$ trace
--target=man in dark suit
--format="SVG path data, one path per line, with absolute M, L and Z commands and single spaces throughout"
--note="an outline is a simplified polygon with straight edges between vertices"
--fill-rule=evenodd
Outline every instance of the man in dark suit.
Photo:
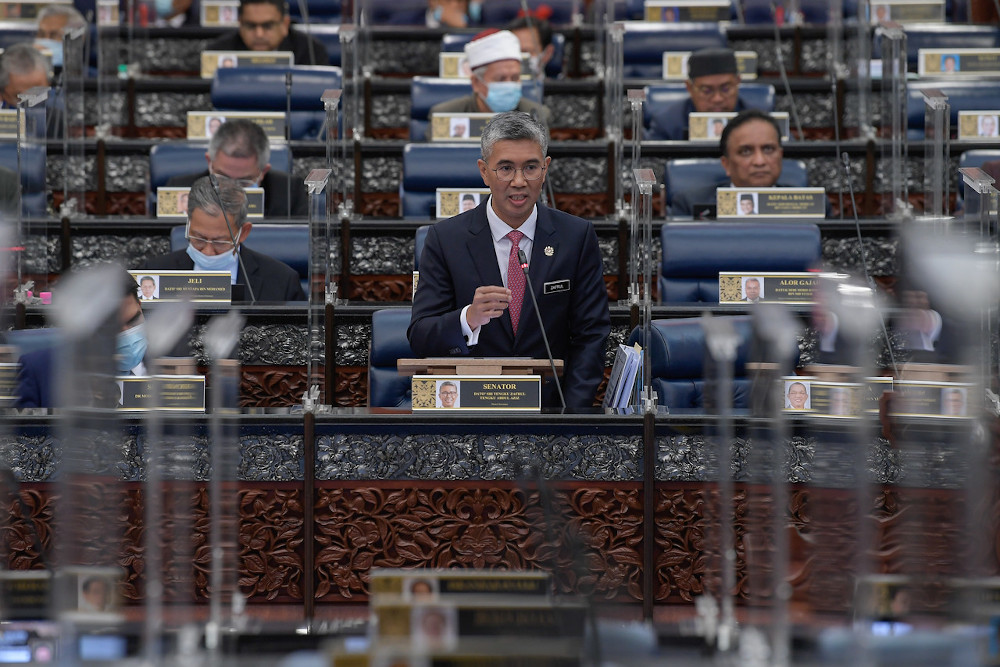
M 285 0 L 241 0 L 238 15 L 239 27 L 237 31 L 221 36 L 208 44 L 206 48 L 212 51 L 291 51 L 296 65 L 329 65 L 329 57 L 323 43 L 310 35 L 302 33 L 291 27 Z
M 230 271 L 233 285 L 247 287 L 243 292 L 243 300 L 254 302 L 281 301 L 302 301 L 306 299 L 297 272 L 284 263 L 243 246 L 253 227 L 247 220 L 247 197 L 239 182 L 223 177 L 217 177 L 218 191 L 214 187 L 209 176 L 196 180 L 190 191 L 186 235 L 189 242 L 187 249 L 150 259 L 142 269 L 151 272 L 171 270 Z M 234 300 L 238 300 L 238 290 L 234 289 Z
M 530 276 L 554 357 L 565 360 L 565 373 L 562 381 L 567 407 L 591 407 L 604 372 L 606 340 L 610 330 L 610 318 L 601 257 L 593 226 L 587 221 L 537 204 L 550 158 L 545 156 L 548 142 L 546 128 L 527 113 L 513 111 L 497 115 L 482 133 L 480 172 L 491 193 L 476 209 L 437 223 L 429 231 L 420 262 L 421 277 L 414 299 L 408 336 L 413 352 L 419 356 L 546 357 L 541 333 L 516 253 L 519 248 L 529 258 Z M 559 405 L 554 387 L 549 382 L 543 394 L 543 406 Z
M 292 184 L 289 190 L 290 175 L 282 171 L 271 169 L 269 141 L 262 128 L 248 119 L 232 119 L 222 124 L 211 138 L 206 156 L 209 170 L 173 177 L 167 183 L 167 187 L 189 187 L 197 180 L 211 173 L 238 181 L 242 187 L 261 186 L 264 190 L 265 216 L 270 218 L 303 217 L 308 216 L 308 201 L 304 183 Z

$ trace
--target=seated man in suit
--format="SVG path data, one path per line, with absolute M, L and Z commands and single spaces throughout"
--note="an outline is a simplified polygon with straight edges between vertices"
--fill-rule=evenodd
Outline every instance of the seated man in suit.
M 270 218 L 303 217 L 308 216 L 308 200 L 304 183 L 293 183 L 290 190 L 291 200 L 288 199 L 290 174 L 277 170 L 272 170 L 269 162 L 270 148 L 267 136 L 258 125 L 247 119 L 234 119 L 220 125 L 211 138 L 206 156 L 209 170 L 173 177 L 167 183 L 167 187 L 186 187 L 210 173 L 236 180 L 244 187 L 261 186 L 264 190 L 265 216 Z
M 2 108 L 13 109 L 17 107 L 18 101 L 18 95 L 34 87 L 49 87 L 52 73 L 46 58 L 29 43 L 19 43 L 8 47 L 0 57 L 0 97 L 2 97 Z
M 508 30 L 489 33 L 481 33 L 464 47 L 472 74 L 470 81 L 473 90 L 473 94 L 436 104 L 430 110 L 430 114 L 451 112 L 460 113 L 497 113 L 516 109 L 537 117 L 547 127 L 549 123 L 550 113 L 547 108 L 535 102 L 523 98 L 521 94 L 521 47 L 518 38 Z M 430 139 L 430 124 L 427 132 Z
M 525 112 L 500 113 L 487 125 L 481 138 L 482 157 L 478 163 L 483 180 L 491 192 L 477 208 L 431 226 L 420 261 L 421 275 L 414 299 L 407 339 L 417 356 L 547 357 L 541 331 L 530 297 L 524 294 L 526 283 L 517 252 L 519 248 L 530 261 L 532 284 L 554 357 L 564 359 L 565 376 L 561 379 L 567 407 L 591 407 L 604 372 L 606 342 L 610 329 L 610 317 L 601 256 L 593 226 L 587 221 L 537 204 L 551 158 L 546 157 L 548 139 L 545 127 Z M 558 406 L 556 391 L 550 381 L 543 391 L 543 406 Z
M 689 94 L 688 98 L 652 112 L 649 130 L 645 133 L 644 139 L 685 141 L 688 137 L 688 115 L 693 112 L 739 112 L 749 107 L 739 95 L 740 81 L 735 52 L 729 49 L 712 48 L 695 51 L 688 60 L 688 79 L 685 83 Z
M 39 11 L 36 19 L 37 25 L 34 45 L 38 48 L 48 49 L 52 54 L 52 63 L 55 68 L 63 67 L 63 38 L 66 33 L 72 30 L 87 26 L 87 21 L 79 11 L 71 5 L 48 5 Z
M 323 43 L 310 35 L 299 32 L 290 26 L 290 21 L 285 0 L 241 0 L 238 15 L 239 27 L 236 32 L 226 34 L 214 40 L 207 45 L 206 50 L 217 51 L 291 51 L 296 65 L 329 65 L 329 57 Z
M 118 315 L 120 329 L 115 341 L 116 373 L 123 375 L 131 374 L 141 376 L 147 374 L 144 362 L 147 344 L 144 326 L 144 318 L 139 297 L 139 286 L 128 272 L 121 270 L 122 300 Z M 56 399 L 53 378 L 54 365 L 57 348 L 50 347 L 26 353 L 19 359 L 16 408 L 52 408 Z M 111 377 L 97 374 L 90 374 L 91 387 L 94 391 L 95 405 L 112 406 L 109 402 L 111 398 L 117 402 L 118 392 L 111 389 Z
M 243 246 L 252 229 L 252 224 L 247 221 L 247 200 L 245 192 L 238 182 L 224 177 L 217 177 L 218 189 L 213 188 L 212 177 L 206 176 L 195 181 L 190 191 L 186 234 L 189 244 L 186 249 L 150 259 L 142 268 L 151 272 L 166 270 L 230 271 L 234 286 L 247 288 L 243 290 L 234 289 L 233 299 L 253 302 L 284 301 L 306 301 L 297 272 L 284 263 Z

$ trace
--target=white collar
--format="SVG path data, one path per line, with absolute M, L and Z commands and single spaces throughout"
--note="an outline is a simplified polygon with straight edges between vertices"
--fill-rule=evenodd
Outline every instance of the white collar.
M 500 218 L 494 210 L 492 206 L 492 193 L 486 204 L 487 212 L 487 216 L 494 243 L 505 237 L 507 234 L 515 229 Z M 524 234 L 529 240 L 533 241 L 535 234 L 537 223 L 538 208 L 536 203 L 527 219 L 516 229 Z

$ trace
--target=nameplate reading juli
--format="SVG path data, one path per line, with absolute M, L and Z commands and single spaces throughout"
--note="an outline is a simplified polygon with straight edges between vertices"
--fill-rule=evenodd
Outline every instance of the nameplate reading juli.
M 189 111 L 187 115 L 187 139 L 209 140 L 221 124 L 228 120 L 239 118 L 250 120 L 261 127 L 270 141 L 275 142 L 282 142 L 286 141 L 285 132 L 285 114 L 281 112 Z
M 436 218 L 447 218 L 475 208 L 491 191 L 487 188 L 437 188 L 436 193 Z
M 825 217 L 827 199 L 824 188 L 777 188 L 717 188 L 717 219 L 747 218 L 794 219 L 821 219 Z
M 814 292 L 823 274 L 802 272 L 752 273 L 730 272 L 719 272 L 719 303 L 746 305 L 759 302 L 770 302 L 797 305 L 807 305 L 814 303 Z
M 692 51 L 663 52 L 663 79 L 669 81 L 686 81 L 688 77 L 688 61 Z M 757 79 L 758 54 L 752 51 L 735 51 L 739 76 L 743 80 Z
M 169 411 L 205 412 L 205 377 L 198 375 L 186 376 L 172 375 L 148 376 L 147 377 L 121 376 L 115 379 L 120 383 L 121 402 L 118 408 L 122 411 L 143 411 L 153 409 Z M 154 402 L 158 388 L 158 400 Z M 158 387 L 153 387 L 156 382 Z
M 706 141 L 717 142 L 721 139 L 722 131 L 731 119 L 738 115 L 734 112 L 691 112 L 688 117 L 689 141 Z M 781 131 L 781 139 L 787 142 L 789 138 L 789 114 L 785 112 L 773 112 L 771 115 L 778 124 Z
M 228 68 L 274 66 L 294 66 L 294 56 L 292 52 L 286 51 L 249 51 L 239 52 L 205 51 L 201 53 L 201 78 L 213 78 L 217 69 Z
M 130 273 L 139 285 L 139 298 L 144 302 L 188 300 L 197 303 L 231 303 L 232 291 L 232 275 L 227 271 L 206 272 L 173 270 L 145 271 L 130 270 Z
M 431 115 L 431 141 L 451 141 L 455 142 L 470 141 L 479 141 L 483 130 L 495 114 L 491 113 L 436 113 Z
M 539 376 L 529 375 L 473 376 L 414 375 L 411 382 L 412 404 L 413 411 L 433 410 L 444 411 L 539 411 L 541 404 L 541 380 Z
M 646 0 L 644 4 L 644 16 L 646 21 L 671 23 L 684 22 L 704 22 L 727 21 L 731 20 L 731 3 L 727 0 Z

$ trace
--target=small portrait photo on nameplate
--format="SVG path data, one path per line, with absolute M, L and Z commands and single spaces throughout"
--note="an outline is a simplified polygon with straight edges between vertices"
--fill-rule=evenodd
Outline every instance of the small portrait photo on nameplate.
M 157 191 L 156 214 L 157 218 L 165 218 L 186 219 L 187 215 L 187 210 L 190 187 L 158 187 Z
M 728 22 L 731 18 L 731 3 L 727 0 L 645 0 L 644 7 L 644 16 L 646 21 L 664 23 L 695 22 Z
M 439 55 L 439 77 L 451 79 L 468 79 L 471 75 L 471 69 L 469 66 L 467 57 L 464 52 L 441 52 Z
M 1000 142 L 1000 109 L 993 110 L 958 111 L 958 128 L 957 139 L 962 140 L 989 142 Z
M 160 277 L 159 273 L 149 272 L 143 273 L 133 273 L 139 286 L 138 295 L 140 301 L 155 301 L 160 299 L 159 291 Z
M 466 410 L 471 411 L 487 411 L 540 412 L 541 388 L 540 376 L 530 375 L 472 376 L 414 375 L 411 382 L 412 406 L 413 411 L 431 410 L 446 411 Z
M 809 402 L 813 415 L 835 418 L 857 418 L 861 413 L 861 400 L 863 385 L 852 383 L 821 382 L 814 380 L 810 382 Z
M 403 578 L 401 596 L 403 600 L 416 602 L 437 601 L 439 593 L 439 578 L 432 576 L 433 572 L 426 574 L 416 574 L 413 576 Z
M 717 188 L 717 219 L 736 219 L 756 217 L 774 219 L 824 219 L 826 213 L 827 197 L 824 188 L 811 187 L 803 188 Z
M 247 218 L 260 219 L 264 218 L 265 204 L 264 200 L 265 196 L 263 188 L 258 187 L 243 188 L 247 196 L 247 201 L 248 207 Z
M 101 615 L 116 614 L 120 611 L 122 604 L 121 586 L 124 578 L 124 572 L 118 568 L 93 566 L 68 566 L 60 569 L 56 574 L 55 585 L 61 595 L 56 596 L 68 604 L 62 611 L 72 614 L 76 613 Z
M 476 208 L 490 193 L 489 188 L 437 188 L 436 193 L 436 218 L 448 218 Z
M 0 365 L 0 407 L 9 406 L 17 397 L 17 382 L 18 364 L 15 362 L 2 362 Z
M 225 68 L 275 66 L 294 66 L 294 54 L 289 51 L 245 51 L 239 52 L 205 51 L 201 55 L 201 78 L 212 78 L 217 70 Z
M 196 271 L 173 271 L 161 270 L 152 275 L 158 276 L 156 291 L 157 295 L 156 301 L 177 301 L 186 300 L 198 303 L 231 303 L 232 291 L 232 274 L 227 271 L 200 272 Z M 140 295 L 142 278 L 151 274 L 147 271 L 130 270 L 129 272 L 140 286 Z
M 865 383 L 863 387 L 860 402 L 860 406 L 863 411 L 867 413 L 878 413 L 881 399 L 885 392 L 892 392 L 894 381 L 892 377 L 886 376 L 865 377 Z
M 819 273 L 799 272 L 748 273 L 732 272 L 719 272 L 719 293 L 720 305 L 728 304 L 743 305 L 765 301 L 796 305 L 808 305 L 814 303 L 814 293 L 823 275 Z
M 945 0 L 891 0 L 883 2 L 878 2 L 870 5 L 871 22 L 877 24 L 892 21 L 900 24 L 921 22 L 934 23 L 943 23 L 945 19 Z
M 689 141 L 707 141 L 716 143 L 720 142 L 722 131 L 728 122 L 738 114 L 734 112 L 693 112 L 688 115 Z M 778 124 L 781 131 L 781 141 L 789 141 L 789 114 L 785 112 L 775 112 L 770 115 Z
M 411 609 L 411 618 L 410 623 L 412 644 L 417 650 L 426 651 L 441 651 L 454 649 L 458 642 L 459 632 L 459 618 L 458 609 L 452 605 L 429 604 L 416 604 Z
M 493 113 L 436 113 L 431 116 L 431 141 L 448 141 L 452 142 L 479 141 L 483 130 L 494 115 Z
M 189 111 L 187 115 L 187 138 L 194 140 L 209 140 L 220 125 L 229 119 L 241 118 L 250 120 L 261 127 L 271 142 L 285 142 L 285 114 L 281 112 Z
M 787 376 L 779 379 L 782 389 L 782 404 L 785 412 L 813 412 L 812 397 L 812 384 L 815 378 L 799 376 Z
M 692 51 L 664 51 L 663 56 L 663 73 L 662 78 L 667 81 L 686 81 L 688 77 L 688 61 Z M 751 80 L 757 78 L 757 71 L 758 55 L 752 51 L 737 51 L 736 54 L 738 72 L 741 80 Z
M 918 49 L 918 74 L 922 77 L 974 77 L 988 75 L 1000 75 L 1000 49 L 994 48 L 954 48 L 950 49 Z
M 239 23 L 239 0 L 201 0 L 200 13 L 200 25 L 208 27 L 238 27 Z
M 960 383 L 896 380 L 892 385 L 896 396 L 892 404 L 894 416 L 927 416 L 954 419 L 969 418 L 969 401 L 973 385 Z
M 97 5 L 97 15 L 96 19 L 98 27 L 117 27 L 120 22 L 119 4 L 118 0 L 98 0 Z

